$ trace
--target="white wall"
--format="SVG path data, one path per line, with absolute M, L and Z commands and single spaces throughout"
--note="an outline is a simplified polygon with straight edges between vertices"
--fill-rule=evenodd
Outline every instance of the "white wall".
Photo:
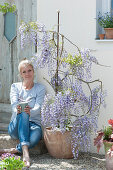
M 103 125 L 108 125 L 107 120 L 111 118 L 113 118 L 113 41 L 98 42 L 95 40 L 96 36 L 96 19 L 95 21 L 96 15 L 96 0 L 38 0 L 37 3 L 37 18 L 39 22 L 44 23 L 49 30 L 53 28 L 53 26 L 57 24 L 57 10 L 60 10 L 60 32 L 62 33 L 74 43 L 80 47 L 92 49 L 92 53 L 96 56 L 101 64 L 111 66 L 109 67 L 102 67 L 96 66 L 94 70 L 94 77 L 100 78 L 103 82 L 104 87 L 107 91 L 108 95 L 107 94 L 106 101 L 107 106 L 104 110 L 102 107 L 101 111 L 98 124 L 99 125 L 99 129 L 103 127 Z M 96 147 L 93 146 L 93 141 L 92 143 L 91 152 L 96 152 Z M 100 153 L 105 153 L 102 149 Z M 43 77 L 40 73 L 39 78 Z M 92 139 L 92 141 L 94 136 L 93 134 Z

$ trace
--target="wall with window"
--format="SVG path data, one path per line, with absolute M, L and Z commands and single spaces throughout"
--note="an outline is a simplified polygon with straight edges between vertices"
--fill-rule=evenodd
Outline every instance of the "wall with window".
M 113 1 L 111 0 L 84 0 L 86 1 L 80 0 L 38 0 L 37 3 L 37 18 L 39 22 L 44 23 L 49 30 L 53 28 L 56 29 L 57 21 L 57 10 L 60 10 L 60 32 L 62 33 L 69 39 L 78 46 L 82 48 L 89 48 L 92 52 L 92 54 L 96 56 L 100 63 L 103 65 L 109 66 L 110 67 L 99 66 L 95 66 L 93 70 L 93 73 L 95 78 L 99 77 L 103 82 L 104 87 L 107 91 L 106 104 L 107 105 L 105 109 L 102 108 L 101 111 L 98 124 L 99 125 L 99 129 L 103 127 L 103 125 L 108 125 L 107 120 L 111 118 L 113 119 L 113 40 L 99 40 L 95 39 L 98 38 L 99 29 L 96 22 L 96 18 L 98 11 L 103 12 L 109 10 L 110 12 L 111 5 L 113 9 Z M 93 141 L 94 135 L 93 133 L 92 139 L 92 143 L 91 152 L 97 152 L 96 148 L 93 145 Z M 39 69 L 39 78 L 42 82 L 43 81 L 42 76 L 43 78 L 42 71 L 41 73 Z M 68 49 L 74 51 L 74 47 L 70 45 Z M 104 150 L 101 150 L 100 153 L 104 153 Z

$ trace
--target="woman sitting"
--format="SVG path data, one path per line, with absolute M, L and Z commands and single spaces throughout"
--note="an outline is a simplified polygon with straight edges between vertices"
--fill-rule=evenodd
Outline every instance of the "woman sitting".
M 11 104 L 12 108 L 12 115 L 10 123 L 8 128 L 8 132 L 13 139 L 19 139 L 19 144 L 15 147 L 17 148 L 12 148 L 9 150 L 3 150 L 6 152 L 16 153 L 17 152 L 22 152 L 23 154 L 23 160 L 28 168 L 30 165 L 29 149 L 35 146 L 40 141 L 42 137 L 41 120 L 40 109 L 41 111 L 41 106 L 43 102 L 45 94 L 45 88 L 42 84 L 38 83 L 34 83 L 34 69 L 32 64 L 30 60 L 25 59 L 20 62 L 18 68 L 20 75 L 22 79 L 22 82 L 13 83 L 11 86 L 10 95 Z M 28 103 L 22 112 L 22 106 L 21 108 L 20 102 L 26 102 Z

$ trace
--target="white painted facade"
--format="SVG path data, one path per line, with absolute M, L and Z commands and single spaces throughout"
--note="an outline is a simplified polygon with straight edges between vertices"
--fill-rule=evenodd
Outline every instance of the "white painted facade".
M 96 0 L 38 0 L 37 3 L 37 20 L 40 22 L 45 24 L 47 29 L 49 30 L 53 28 L 57 29 L 56 24 L 57 26 L 57 11 L 60 10 L 60 33 L 64 34 L 64 35 L 79 47 L 82 48 L 88 48 L 92 50 L 92 54 L 94 54 L 97 58 L 100 63 L 104 65 L 111 66 L 109 67 L 95 66 L 93 70 L 94 78 L 95 79 L 99 78 L 99 79 L 103 81 L 103 85 L 105 90 L 107 90 L 106 105 L 107 105 L 105 109 L 101 108 L 98 125 L 99 129 L 103 127 L 108 125 L 107 121 L 111 118 L 113 119 L 113 40 L 103 40 L 105 41 L 96 40 L 96 9 Z M 95 135 L 93 133 L 92 140 L 91 152 L 96 152 L 96 147 L 93 146 L 93 139 Z M 40 81 L 43 81 L 42 76 L 43 78 L 43 73 L 39 70 L 39 77 Z M 104 149 L 101 149 L 99 154 L 104 153 Z M 69 49 L 73 51 L 74 50 L 73 46 L 69 47 Z M 106 4 L 107 0 L 103 0 L 105 1 Z

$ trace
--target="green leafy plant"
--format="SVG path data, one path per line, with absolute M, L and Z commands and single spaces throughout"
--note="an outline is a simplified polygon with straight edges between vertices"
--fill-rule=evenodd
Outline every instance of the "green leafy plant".
M 4 153 L 4 155 L 3 153 L 0 160 L 0 164 L 1 170 L 7 169 L 5 170 L 22 170 L 22 169 L 25 165 L 26 164 L 22 161 L 20 156 L 17 156 L 13 154 L 8 153 Z
M 4 5 L 0 5 L 0 12 L 4 13 L 4 14 L 8 12 L 12 12 L 12 13 L 16 11 L 16 7 L 13 3 L 12 5 L 8 3 L 4 3 Z
M 102 145 L 102 144 L 104 141 L 113 142 L 113 119 L 110 119 L 108 120 L 109 126 L 103 128 L 103 130 L 98 131 L 96 138 L 94 138 L 94 146 L 98 147 L 97 148 L 98 153 L 100 149 L 100 148 Z
M 108 141 L 109 140 L 112 133 L 112 127 L 110 126 L 106 127 L 104 127 L 104 131 L 103 129 L 104 135 L 103 140 L 107 140 Z
M 72 56 L 71 54 L 68 54 L 68 57 L 64 57 L 62 61 L 70 64 L 71 66 L 76 65 L 77 66 L 82 65 L 82 57 L 79 55 L 80 56 L 76 55 Z
M 98 16 L 97 21 L 101 27 L 106 28 L 113 28 L 113 16 L 110 12 L 109 14 L 108 12 L 103 15 L 99 12 Z

